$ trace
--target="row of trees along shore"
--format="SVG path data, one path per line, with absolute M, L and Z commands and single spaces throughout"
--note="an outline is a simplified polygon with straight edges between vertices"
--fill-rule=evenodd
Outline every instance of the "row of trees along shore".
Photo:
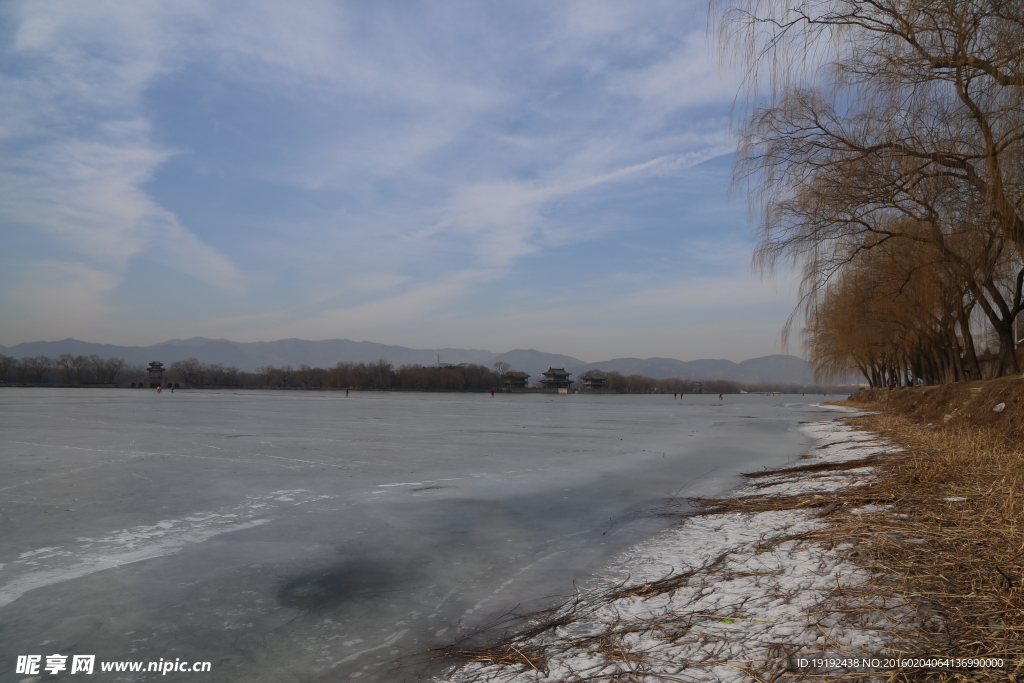
M 734 181 L 745 190 L 759 219 L 760 243 L 754 263 L 770 273 L 783 264 L 801 269 L 800 302 L 786 332 L 802 327 L 807 354 L 821 382 L 859 371 L 873 386 L 925 382 L 931 384 L 1001 376 L 1021 371 L 1021 354 L 1015 347 L 1014 324 L 1022 308 L 1024 261 L 1024 1 L 989 0 L 732 0 L 717 13 L 724 54 L 747 68 Z
M 318 368 L 307 365 L 260 366 L 253 373 L 215 363 L 204 363 L 194 358 L 172 362 L 165 372 L 165 382 L 193 388 L 249 387 L 300 389 L 344 389 L 410 391 L 456 391 L 485 392 L 502 390 L 504 373 L 511 371 L 507 364 L 499 363 L 497 369 L 473 364 L 463 364 L 451 367 L 395 366 L 385 360 L 364 363 L 340 362 L 329 368 Z M 149 386 L 146 367 L 115 358 L 73 356 L 65 354 L 56 358 L 40 356 L 17 359 L 0 354 L 0 383 L 42 386 L 96 385 L 115 386 Z M 607 389 L 620 393 L 696 393 L 700 389 L 705 393 L 775 392 L 788 393 L 849 393 L 850 386 L 809 386 L 779 383 L 750 384 L 721 380 L 705 380 L 699 388 L 696 381 L 688 379 L 662 379 L 608 372 Z

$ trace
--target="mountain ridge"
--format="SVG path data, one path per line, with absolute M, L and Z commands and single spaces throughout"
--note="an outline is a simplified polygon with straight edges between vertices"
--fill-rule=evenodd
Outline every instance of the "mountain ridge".
M 396 365 L 432 365 L 439 356 L 442 363 L 475 363 L 489 366 L 498 361 L 508 362 L 514 369 L 527 372 L 535 379 L 549 367 L 563 367 L 576 376 L 589 370 L 643 375 L 660 379 L 677 377 L 698 380 L 720 379 L 748 383 L 778 383 L 813 384 L 813 375 L 806 361 L 792 355 L 776 354 L 735 362 L 723 359 L 700 359 L 689 361 L 661 357 L 643 358 L 617 358 L 590 363 L 568 355 L 547 353 L 536 349 L 514 349 L 501 353 L 478 349 L 441 348 L 423 349 L 344 339 L 312 341 L 293 338 L 262 342 L 235 342 L 230 340 L 194 337 L 187 339 L 174 339 L 147 346 L 124 346 L 86 342 L 70 338 L 58 341 L 25 342 L 9 347 L 0 346 L 0 353 L 20 358 L 41 355 L 56 357 L 62 354 L 120 357 L 131 363 L 146 364 L 157 359 L 166 365 L 192 356 L 205 363 L 220 363 L 251 372 L 261 365 L 310 365 L 316 367 L 330 367 L 339 362 L 371 362 L 382 358 Z

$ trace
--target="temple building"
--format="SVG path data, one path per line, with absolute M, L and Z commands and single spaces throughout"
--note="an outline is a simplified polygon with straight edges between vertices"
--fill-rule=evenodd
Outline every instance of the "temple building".
M 529 377 L 528 373 L 516 371 L 511 371 L 505 373 L 502 377 L 502 387 L 507 390 L 522 389 L 526 389 Z
M 582 389 L 587 390 L 592 390 L 605 389 L 608 376 L 598 371 L 589 371 L 578 378 Z
M 163 364 L 157 361 L 154 361 L 149 364 L 148 370 L 149 384 L 150 389 L 162 386 L 162 381 L 164 369 Z
M 572 385 L 572 381 L 568 378 L 572 375 L 563 368 L 549 368 L 549 370 L 543 373 L 544 379 L 539 382 L 545 388 L 567 389 Z

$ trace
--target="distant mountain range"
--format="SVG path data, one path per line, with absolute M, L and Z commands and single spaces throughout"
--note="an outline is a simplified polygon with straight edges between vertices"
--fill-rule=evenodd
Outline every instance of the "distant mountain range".
M 637 374 L 657 378 L 719 379 L 750 383 L 779 383 L 812 384 L 812 372 L 807 363 L 798 357 L 780 354 L 745 360 L 739 363 L 720 359 L 682 361 L 671 358 L 619 358 L 593 363 L 564 355 L 547 353 L 533 349 L 518 349 L 498 354 L 486 350 L 449 348 L 419 349 L 342 339 L 317 341 L 287 339 L 268 342 L 234 342 L 229 340 L 196 337 L 189 339 L 176 339 L 145 347 L 89 343 L 73 339 L 51 342 L 25 342 L 9 348 L 0 346 L 0 353 L 18 358 L 42 355 L 54 357 L 64 354 L 124 358 L 127 362 L 145 365 L 154 360 L 167 364 L 193 356 L 204 363 L 220 363 L 250 372 L 263 365 L 307 364 L 314 367 L 330 367 L 339 362 L 367 362 L 384 359 L 397 366 L 411 364 L 432 365 L 439 355 L 441 363 L 474 363 L 490 366 L 499 361 L 507 362 L 516 370 L 527 372 L 535 379 L 550 367 L 563 367 L 575 375 L 588 370 L 615 371 L 626 375 Z

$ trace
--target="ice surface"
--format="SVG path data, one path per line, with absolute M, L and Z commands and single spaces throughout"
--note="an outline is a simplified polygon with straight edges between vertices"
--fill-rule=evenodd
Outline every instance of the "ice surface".
M 736 682 L 784 678 L 797 659 L 878 657 L 886 651 L 885 629 L 909 614 L 891 603 L 886 611 L 856 608 L 847 614 L 830 603 L 834 593 L 857 587 L 868 579 L 866 571 L 847 561 L 848 548 L 800 538 L 826 525 L 817 510 L 793 509 L 751 513 L 722 513 L 692 517 L 624 550 L 580 592 L 580 601 L 547 618 L 560 625 L 516 645 L 520 652 L 543 650 L 544 670 L 518 665 L 470 663 L 446 679 L 456 683 L 554 683 L 590 680 L 685 681 Z M 863 432 L 831 421 L 802 426 L 803 430 L 823 443 L 805 458 L 806 463 L 842 462 L 892 452 L 893 448 Z M 780 473 L 767 478 L 779 482 L 773 487 L 744 486 L 735 490 L 732 495 L 809 494 L 854 486 L 874 478 L 877 469 L 865 466 L 824 477 L 811 473 Z M 686 571 L 694 575 L 673 589 L 644 596 L 616 595 L 621 586 L 648 586 Z
M 799 422 L 822 418 L 826 411 L 809 403 L 822 397 L 718 396 L 636 396 L 411 394 L 229 391 L 175 392 L 4 388 L 0 392 L 0 656 L 0 681 L 21 681 L 13 666 L 17 654 L 96 654 L 98 660 L 184 659 L 213 662 L 213 675 L 152 676 L 164 680 L 413 680 L 422 669 L 417 655 L 514 608 L 538 607 L 602 566 L 616 552 L 663 529 L 668 522 L 652 512 L 671 500 L 721 493 L 735 483 L 735 473 L 783 464 L 807 452 L 813 438 L 796 427 Z

